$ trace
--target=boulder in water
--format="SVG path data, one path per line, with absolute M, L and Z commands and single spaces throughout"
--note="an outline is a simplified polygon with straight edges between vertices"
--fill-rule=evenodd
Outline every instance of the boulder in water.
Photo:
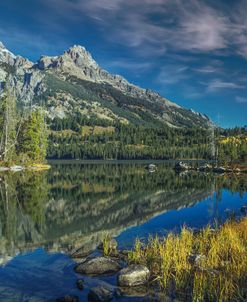
M 118 282 L 119 286 L 124 287 L 132 287 L 136 286 L 145 285 L 148 281 L 150 276 L 150 272 L 148 268 L 142 265 L 131 265 L 121 270 L 118 277 Z

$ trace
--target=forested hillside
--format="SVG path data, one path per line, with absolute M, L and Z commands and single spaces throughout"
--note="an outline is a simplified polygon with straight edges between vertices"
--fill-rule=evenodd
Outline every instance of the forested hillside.
M 210 131 L 200 128 L 182 129 L 178 129 L 167 127 L 147 127 L 143 126 L 127 125 L 120 123 L 113 123 L 95 118 L 86 120 L 86 119 L 61 119 L 51 121 L 51 133 L 49 139 L 48 158 L 70 158 L 75 159 L 79 158 L 86 159 L 167 159 L 190 158 L 212 158 L 210 144 Z

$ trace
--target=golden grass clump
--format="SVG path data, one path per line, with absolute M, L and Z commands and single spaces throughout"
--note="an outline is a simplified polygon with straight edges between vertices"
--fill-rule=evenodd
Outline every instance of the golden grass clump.
M 116 240 L 111 237 L 108 233 L 105 233 L 105 234 L 102 241 L 102 247 L 104 256 L 109 256 L 116 255 L 117 251 L 117 244 Z
M 238 222 L 234 221 L 227 222 L 218 229 L 212 229 L 208 226 L 195 235 L 189 228 L 183 228 L 180 234 L 175 234 L 171 233 L 165 238 L 151 237 L 146 245 L 143 245 L 139 239 L 137 239 L 133 250 L 129 252 L 129 262 L 145 264 L 150 269 L 153 280 L 158 280 L 162 289 L 167 292 L 173 292 L 183 301 L 203 302 L 204 301 L 217 301 L 221 302 L 234 301 L 247 301 L 247 217 Z
M 102 242 L 103 246 L 103 254 L 106 256 L 110 255 L 111 251 L 111 247 L 110 244 L 111 238 L 109 234 L 105 234 Z

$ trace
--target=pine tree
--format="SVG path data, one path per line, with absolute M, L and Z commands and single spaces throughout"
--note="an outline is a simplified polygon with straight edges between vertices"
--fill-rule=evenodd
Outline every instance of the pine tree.
M 40 163 L 44 161 L 46 157 L 47 139 L 47 128 L 44 113 L 40 111 L 33 111 L 29 116 L 23 123 L 21 127 L 19 143 L 18 148 L 19 154 L 23 156 L 24 160 L 29 160 L 33 162 L 40 162 Z

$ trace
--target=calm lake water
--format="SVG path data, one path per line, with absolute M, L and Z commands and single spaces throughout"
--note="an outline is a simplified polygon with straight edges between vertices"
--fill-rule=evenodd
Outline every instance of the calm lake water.
M 74 294 L 80 297 L 81 301 L 87 301 L 88 289 L 96 283 L 97 279 L 86 278 L 86 288 L 82 293 L 77 289 L 75 284 L 78 276 L 73 272 L 74 263 L 66 254 L 82 246 L 86 249 L 94 249 L 102 239 L 106 233 L 116 237 L 120 246 L 124 248 L 132 246 L 136 236 L 144 241 L 152 234 L 164 235 L 171 230 L 178 232 L 184 224 L 192 228 L 199 228 L 208 224 L 222 223 L 230 215 L 241 216 L 241 207 L 247 203 L 247 175 L 219 175 L 207 173 L 192 172 L 177 174 L 173 169 L 173 163 L 165 162 L 157 163 L 158 169 L 156 173 L 149 173 L 145 168 L 145 164 L 140 162 L 112 163 L 86 163 L 78 162 L 54 162 L 50 171 L 39 173 L 32 173 L 0 174 L 0 258 L 1 262 L 0 271 L 0 301 L 54 301 L 58 297 L 68 294 Z M 150 299 L 138 298 L 119 298 L 118 301 L 150 301 Z M 115 280 L 104 276 L 101 280 L 115 282 Z

